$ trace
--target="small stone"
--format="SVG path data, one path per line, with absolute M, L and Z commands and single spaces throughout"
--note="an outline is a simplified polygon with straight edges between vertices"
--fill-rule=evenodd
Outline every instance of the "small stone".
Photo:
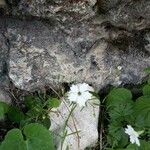
M 57 113 L 50 113 L 51 123 L 51 125 L 50 130 L 53 131 L 53 132 L 55 136 L 55 144 L 57 148 L 55 149 L 59 150 L 63 149 L 63 150 L 67 149 L 67 147 L 71 150 L 83 150 L 87 147 L 95 146 L 95 145 L 98 141 L 98 122 L 99 110 L 99 106 L 92 106 L 89 104 L 81 110 L 81 107 L 77 106 L 76 107 L 69 118 L 68 117 L 70 113 L 68 110 L 68 107 L 70 111 L 71 110 L 72 106 L 69 106 L 69 104 L 62 102 L 58 109 L 57 108 Z M 64 133 L 67 132 L 67 136 L 64 137 L 64 141 L 63 141 L 63 136 L 61 139 L 60 137 L 65 135 L 64 134 Z M 62 140 L 63 142 L 63 144 L 62 145 Z M 78 136 L 77 134 L 78 131 Z M 68 118 L 68 122 L 67 120 Z

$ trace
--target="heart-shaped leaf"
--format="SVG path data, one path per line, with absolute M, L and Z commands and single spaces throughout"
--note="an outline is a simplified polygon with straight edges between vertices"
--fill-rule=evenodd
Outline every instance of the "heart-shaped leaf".
M 2 143 L 0 147 L 0 150 L 54 150 L 54 147 L 52 135 L 49 130 L 48 130 L 43 126 L 39 124 L 35 123 L 31 123 L 31 124 L 25 126 L 22 131 L 18 129 L 13 129 L 8 132 L 6 136 L 4 141 Z

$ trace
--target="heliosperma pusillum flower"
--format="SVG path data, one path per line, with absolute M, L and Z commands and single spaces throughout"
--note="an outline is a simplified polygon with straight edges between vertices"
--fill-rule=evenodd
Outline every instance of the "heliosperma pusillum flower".
M 68 99 L 70 102 L 74 102 L 78 104 L 80 107 L 84 107 L 87 101 L 93 98 L 92 97 L 93 95 L 89 92 L 94 92 L 94 89 L 92 87 L 85 83 L 80 83 L 78 84 L 74 84 L 70 87 L 70 91 L 68 93 Z
M 129 135 L 130 141 L 133 145 L 134 143 L 138 145 L 139 146 L 140 146 L 139 135 L 143 133 L 143 131 L 136 132 L 131 125 L 127 125 L 127 128 L 125 128 L 125 133 Z

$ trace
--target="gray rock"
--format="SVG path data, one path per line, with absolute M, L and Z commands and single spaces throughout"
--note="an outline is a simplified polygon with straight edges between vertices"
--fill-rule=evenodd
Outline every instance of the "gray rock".
M 1 19 L 0 24 L 0 87 L 4 85 L 5 86 L 8 82 L 7 74 L 8 70 L 7 66 L 8 64 L 8 60 L 9 50 L 8 43 L 7 39 L 5 35 L 6 29 L 6 23 L 4 19 Z
M 69 83 L 74 81 L 79 82 L 86 82 L 99 89 L 109 84 L 116 85 L 133 83 L 134 84 L 140 83 L 145 75 L 143 71 L 145 67 L 150 66 L 149 52 L 145 48 L 147 45 L 146 38 L 147 32 L 139 31 L 138 34 L 114 28 L 108 30 L 106 29 L 98 23 L 96 18 L 74 23 L 63 24 L 54 20 L 53 22 L 29 21 L 7 20 L 7 37 L 10 42 L 9 76 L 13 83 L 19 88 L 26 90 L 33 90 L 47 86 L 58 86 L 65 82 Z M 120 71 L 117 66 L 122 66 Z
M 12 9 L 11 13 L 14 15 L 33 16 L 42 18 L 46 18 L 57 17 L 58 20 L 64 20 L 68 19 L 72 20 L 77 19 L 83 19 L 83 17 L 87 17 L 92 16 L 94 12 L 93 13 L 92 7 L 95 5 L 96 1 L 97 0 L 34 0 L 30 1 L 24 0 L 20 0 L 20 1 L 17 6 Z
M 4 37 L 2 34 L 3 51 L 1 57 L 6 58 L 7 48 L 9 49 L 9 56 L 8 71 L 9 77 L 16 87 L 26 90 L 34 90 L 47 86 L 58 86 L 62 83 L 66 82 L 69 83 L 74 81 L 79 82 L 86 82 L 93 85 L 98 89 L 102 88 L 108 84 L 116 85 L 133 83 L 134 84 L 140 83 L 145 75 L 143 71 L 144 68 L 150 65 L 149 52 L 149 5 L 149 1 L 144 0 L 140 1 L 135 1 L 131 0 L 125 1 L 116 0 L 112 1 L 97 1 L 101 15 L 96 16 L 92 8 L 95 5 L 96 1 L 92 0 L 84 1 L 77 0 L 72 1 L 66 0 L 64 1 L 60 0 L 54 1 L 38 0 L 28 1 L 20 0 L 16 11 L 21 10 L 23 16 L 27 15 L 40 17 L 28 21 L 13 19 L 7 19 L 5 27 L 6 33 Z M 143 21 L 139 23 L 137 18 L 141 17 Z M 5 43 L 8 39 L 9 43 L 8 48 Z M 8 62 L 2 60 L 2 66 Z M 122 68 L 119 71 L 118 68 Z
M 9 76 L 10 78 L 16 86 L 22 89 L 30 90 L 38 87 L 48 85 L 48 84 L 53 85 L 59 84 L 65 82 L 70 82 L 74 80 L 78 80 L 83 81 L 86 76 L 86 71 L 89 64 L 86 61 L 86 56 L 89 52 L 91 48 L 95 45 L 101 36 L 103 37 L 103 29 L 96 25 L 94 25 L 89 28 L 89 22 L 83 23 L 78 23 L 70 26 L 64 26 L 60 24 L 57 25 L 53 23 L 44 25 L 43 23 L 36 21 L 29 22 L 27 21 L 22 22 L 20 21 L 11 20 L 7 22 L 8 24 L 7 37 L 10 42 L 10 47 Z M 82 78 L 78 77 L 82 75 Z
M 98 122 L 99 110 L 99 106 L 94 106 L 94 107 L 88 104 L 88 105 L 81 110 L 81 109 L 78 105 L 71 114 L 72 117 L 68 117 L 72 108 L 72 105 L 70 108 L 69 105 L 67 103 L 63 103 L 63 101 L 60 106 L 55 113 L 50 113 L 51 123 L 52 123 L 51 126 L 50 130 L 54 132 L 55 141 L 56 149 L 59 150 L 65 150 L 68 148 L 67 147 L 71 150 L 84 150 L 86 147 L 93 146 L 97 143 L 98 139 Z M 67 134 L 65 137 L 64 134 L 67 130 Z M 78 136 L 77 134 L 78 131 Z M 69 111 L 68 109 L 69 107 Z M 63 137 L 64 135 L 64 139 Z
M 12 101 L 10 97 L 8 92 L 7 92 L 2 88 L 0 88 L 0 102 L 4 102 L 10 104 L 12 103 Z
M 34 16 L 42 18 L 57 18 L 57 20 L 62 21 L 67 20 L 71 21 L 76 20 L 74 21 L 81 20 L 91 17 L 91 16 L 95 15 L 95 13 L 94 8 L 98 8 L 99 13 L 101 17 L 100 21 L 106 22 L 110 22 L 111 24 L 120 28 L 123 28 L 129 31 L 136 30 L 142 30 L 146 28 L 149 28 L 150 24 L 150 1 L 148 0 L 128 0 L 124 1 L 120 0 L 34 0 L 30 1 L 24 0 L 20 0 L 17 6 L 12 9 L 11 13 L 15 15 L 26 16 Z
M 150 24 L 150 1 L 148 0 L 128 0 L 124 1 L 120 0 L 98 0 L 99 11 L 102 16 L 106 19 L 103 20 L 110 22 L 115 26 L 121 28 L 123 28 L 130 31 L 135 30 L 141 30 L 147 28 L 149 28 Z

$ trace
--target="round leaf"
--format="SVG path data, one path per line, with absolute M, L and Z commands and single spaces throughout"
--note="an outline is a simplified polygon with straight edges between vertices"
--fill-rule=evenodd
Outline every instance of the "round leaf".
M 48 99 L 47 103 L 48 107 L 55 108 L 59 107 L 59 106 L 61 102 L 59 99 L 55 98 L 52 98 Z
M 43 126 L 39 124 L 35 123 L 31 123 L 33 124 L 26 125 L 24 128 L 23 132 L 26 137 L 27 141 L 26 139 L 26 144 L 27 150 L 54 150 L 54 148 L 52 136 L 49 130 L 48 130 Z
M 22 130 L 17 129 L 13 129 L 9 131 L 5 137 L 5 139 L 0 146 L 0 150 L 54 150 L 54 148 L 52 136 L 49 130 L 48 130 L 44 127 L 42 125 L 35 123 L 31 123 L 33 124 L 26 125 L 23 130 L 23 135 L 21 131 Z
M 150 95 L 150 85 L 145 85 L 143 88 L 143 95 Z
M 0 147 L 0 150 L 27 150 L 25 142 L 23 138 L 23 136 L 21 132 L 21 130 L 17 129 L 13 129 L 9 131 L 5 137 L 5 138 Z
M 131 102 L 132 97 L 132 93 L 127 89 L 123 88 L 116 88 L 118 89 L 114 89 L 108 94 L 107 101 L 107 106 L 109 107 L 110 106 L 114 106 L 119 103 L 130 102 Z
M 20 123 L 23 119 L 24 121 L 25 116 L 24 116 L 23 112 L 21 112 L 18 108 L 11 106 L 8 111 L 8 118 L 12 121 L 16 123 Z

